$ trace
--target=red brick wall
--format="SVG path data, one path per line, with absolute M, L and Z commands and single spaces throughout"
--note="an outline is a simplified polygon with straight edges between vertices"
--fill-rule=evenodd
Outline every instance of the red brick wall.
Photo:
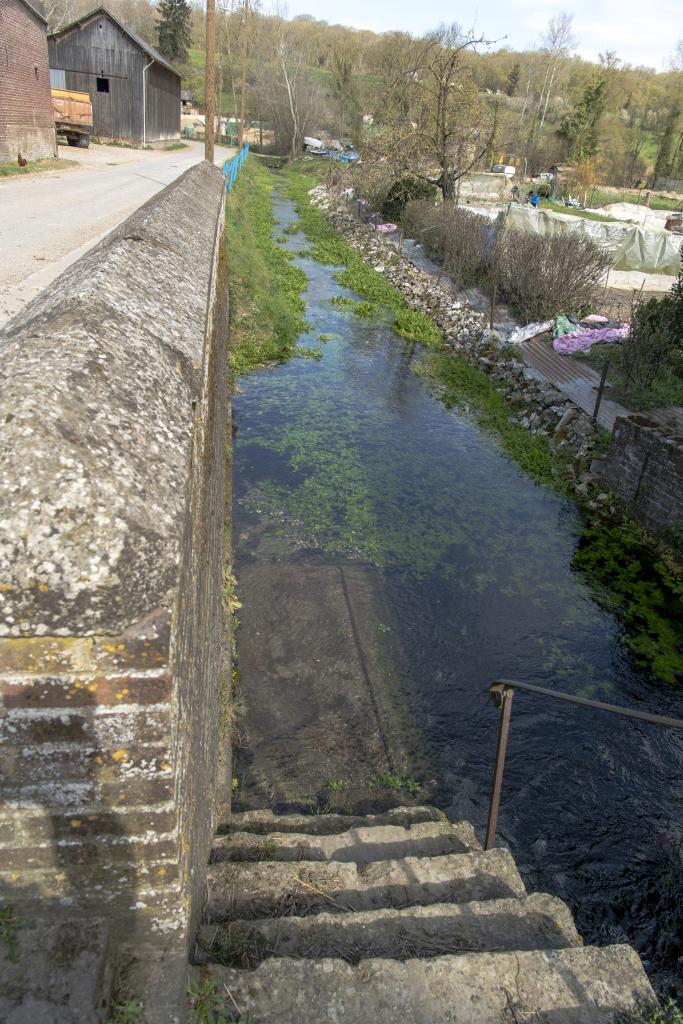
M 21 0 L 0 0 L 0 162 L 15 161 L 20 153 L 29 161 L 56 156 L 56 147 L 49 76 L 46 24 Z

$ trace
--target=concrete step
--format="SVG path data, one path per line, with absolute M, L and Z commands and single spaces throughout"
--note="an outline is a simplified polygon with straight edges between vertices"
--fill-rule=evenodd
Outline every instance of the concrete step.
M 367 816 L 333 814 L 305 815 L 301 814 L 285 815 L 276 815 L 270 810 L 257 810 L 234 814 L 229 822 L 218 827 L 219 833 L 240 832 L 250 832 L 260 834 L 267 834 L 273 832 L 293 832 L 314 835 L 327 835 L 346 831 L 351 828 L 397 825 L 408 826 L 413 824 L 431 821 L 445 821 L 445 816 L 437 808 L 429 806 L 395 807 L 386 812 Z
M 109 925 L 105 919 L 93 916 L 88 919 L 77 917 L 60 907 L 20 904 L 15 908 L 5 904 L 4 941 L 0 941 L 0 1021 L 9 1024 L 102 1024 L 108 1017 L 107 1009 L 112 981 L 112 964 Z
M 238 832 L 217 838 L 212 847 L 211 859 L 213 863 L 225 861 L 334 861 L 364 864 L 372 861 L 405 858 L 409 856 L 428 857 L 482 849 L 473 828 L 468 822 L 449 823 L 425 822 L 404 827 L 395 825 L 355 828 L 331 835 L 314 836 L 300 833 L 274 832 L 266 836 L 245 832 Z
M 207 924 L 242 918 L 247 919 L 315 914 L 325 911 L 333 913 L 449 903 L 516 898 L 527 894 L 511 854 L 506 849 L 494 849 L 486 852 L 481 851 L 424 858 L 410 857 L 398 860 L 375 861 L 364 865 L 337 862 L 298 863 L 267 861 L 252 863 L 224 862 L 210 865 L 208 871 Z
M 374 956 L 402 960 L 478 951 L 526 950 L 561 948 L 582 945 L 569 908 L 560 899 L 544 894 L 534 894 L 520 899 L 498 900 L 371 911 L 231 922 L 223 925 L 205 925 L 200 929 L 196 962 L 215 962 L 234 967 L 253 968 L 269 956 L 313 958 L 340 958 L 352 964 Z
M 225 1011 L 242 1015 L 252 1024 L 316 1024 L 329 1020 L 339 1024 L 495 1024 L 518 1022 L 535 1024 L 612 1024 L 616 1013 L 634 1009 L 639 1002 L 654 1001 L 654 996 L 637 954 L 626 945 L 598 949 L 589 947 L 547 951 L 474 953 L 423 960 L 370 959 L 354 967 L 341 960 L 321 960 L 278 958 L 266 960 L 253 972 L 213 965 L 193 969 L 202 977 L 213 980 L 218 1001 L 225 1001 Z

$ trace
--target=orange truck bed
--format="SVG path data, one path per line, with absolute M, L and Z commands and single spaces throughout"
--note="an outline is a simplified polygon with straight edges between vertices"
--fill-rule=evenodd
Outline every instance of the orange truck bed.
M 69 145 L 74 145 L 87 148 L 93 126 L 93 111 L 89 94 L 81 92 L 53 88 L 51 92 L 52 96 L 53 114 L 57 132 L 66 136 Z

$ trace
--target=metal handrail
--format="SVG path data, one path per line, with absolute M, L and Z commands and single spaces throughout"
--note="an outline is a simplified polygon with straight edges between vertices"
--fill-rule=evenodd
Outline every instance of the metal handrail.
M 511 714 L 513 693 L 518 690 L 586 707 L 603 711 L 665 727 L 683 730 L 683 720 L 656 715 L 598 701 L 517 681 L 503 679 L 492 684 L 489 691 L 492 702 L 501 712 L 499 727 L 495 765 L 489 810 L 485 847 L 486 851 L 492 848 L 495 840 Z

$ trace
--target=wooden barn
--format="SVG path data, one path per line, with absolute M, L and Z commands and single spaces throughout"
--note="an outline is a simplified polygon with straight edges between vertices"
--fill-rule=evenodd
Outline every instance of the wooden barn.
M 48 37 L 50 74 L 52 87 L 70 89 L 89 93 L 93 106 L 94 134 L 98 137 L 146 144 L 180 138 L 181 76 L 161 54 L 120 21 L 103 6 Z

